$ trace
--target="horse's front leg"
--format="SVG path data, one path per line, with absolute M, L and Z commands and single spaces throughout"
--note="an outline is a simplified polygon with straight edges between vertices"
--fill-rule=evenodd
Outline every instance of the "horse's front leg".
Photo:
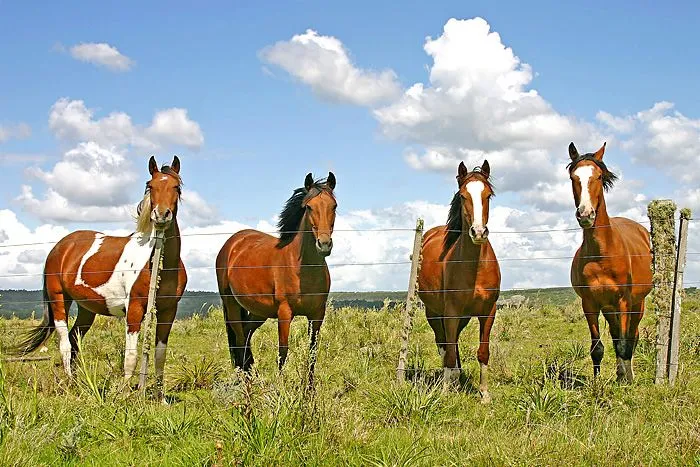
M 164 390 L 164 368 L 167 352 L 167 346 L 170 332 L 176 316 L 177 306 L 172 306 L 158 311 L 157 316 L 155 359 L 154 364 L 155 368 L 156 388 L 156 397 L 165 403 Z
M 480 379 L 479 390 L 481 397 L 481 402 L 486 404 L 491 402 L 491 397 L 488 390 L 488 366 L 490 353 L 489 344 L 490 333 L 495 317 L 497 306 L 495 302 L 490 307 L 486 306 L 482 307 L 479 318 L 480 328 L 479 337 L 480 341 L 477 354 L 477 358 L 480 364 Z M 488 314 L 486 314 L 489 309 Z
M 591 299 L 585 298 L 582 301 L 582 307 L 590 331 L 591 339 L 590 355 L 592 360 L 594 378 L 598 376 L 600 372 L 600 365 L 604 355 L 604 346 L 600 338 L 599 325 L 599 320 L 600 306 Z
M 639 322 L 637 319 L 638 313 L 632 313 L 631 301 L 629 297 L 623 296 L 618 303 L 618 320 L 619 326 L 616 330 L 618 335 L 613 335 L 614 341 L 614 345 L 618 363 L 617 376 L 618 381 L 626 381 L 631 383 L 634 377 L 632 367 L 632 357 L 636 342 L 636 333 Z M 611 335 L 615 326 L 610 326 Z
M 461 308 L 452 300 L 446 300 L 445 314 L 443 318 L 443 325 L 445 332 L 445 352 L 443 358 L 443 369 L 445 381 L 450 383 L 458 379 L 460 371 L 458 360 L 458 341 L 461 318 Z
M 286 301 L 280 304 L 278 310 L 278 320 L 279 360 L 278 358 L 279 371 L 281 372 L 287 358 L 288 352 L 288 346 L 290 327 L 293 316 L 291 308 Z
M 307 389 L 311 391 L 314 387 L 314 381 L 315 365 L 317 360 L 318 348 L 318 337 L 324 318 L 323 313 L 320 317 L 314 318 L 309 318 L 308 328 L 310 341 L 309 350 L 309 360 L 308 383 Z
M 124 381 L 128 384 L 135 371 L 138 358 L 138 343 L 141 325 L 145 312 L 145 305 L 136 299 L 131 299 L 129 303 L 125 319 L 126 321 L 126 330 L 124 356 Z

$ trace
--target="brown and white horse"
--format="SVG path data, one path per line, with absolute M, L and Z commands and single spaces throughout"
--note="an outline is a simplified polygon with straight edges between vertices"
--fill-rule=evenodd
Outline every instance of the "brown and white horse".
M 326 180 L 314 181 L 311 172 L 306 176 L 304 187 L 296 189 L 286 203 L 278 223 L 280 238 L 251 229 L 242 230 L 229 238 L 220 251 L 216 260 L 218 287 L 223 304 L 230 354 L 233 364 L 245 370 L 249 370 L 254 361 L 250 346 L 251 334 L 269 318 L 278 318 L 279 358 L 279 370 L 284 366 L 288 351 L 288 339 L 292 318 L 298 315 L 306 316 L 309 321 L 311 359 L 309 384 L 312 382 L 318 332 L 323 322 L 331 280 L 325 258 L 332 252 L 332 238 L 337 204 L 333 191 L 336 185 L 335 175 L 331 172 Z
M 168 339 L 179 301 L 187 282 L 186 272 L 180 257 L 180 234 L 177 222 L 178 203 L 181 193 L 180 162 L 176 155 L 170 167 L 165 165 L 159 170 L 153 156 L 149 161 L 150 180 L 146 184 L 145 196 L 138 206 L 137 231 L 126 237 L 108 236 L 99 232 L 82 230 L 71 233 L 59 241 L 49 253 L 45 263 L 43 291 L 44 301 L 44 313 L 42 323 L 30 332 L 10 352 L 20 355 L 30 353 L 42 345 L 55 330 L 59 337 L 59 346 L 65 371 L 71 376 L 71 362 L 78 354 L 77 338 L 86 334 L 94 321 L 96 314 L 126 317 L 126 336 L 124 366 L 125 381 L 132 377 L 137 361 L 138 338 L 142 320 L 146 311 L 152 257 L 155 244 L 154 236 L 155 230 L 164 230 L 163 266 L 156 298 L 157 318 L 155 359 L 156 378 L 161 386 Z M 77 304 L 78 313 L 74 324 L 68 332 L 68 312 L 73 301 Z
M 651 250 L 649 231 L 640 224 L 627 218 L 617 217 L 609 218 L 603 193 L 611 188 L 617 178 L 606 166 L 603 160 L 606 143 L 596 152 L 580 155 L 572 142 L 568 148 L 571 161 L 568 166 L 576 208 L 576 218 L 583 231 L 583 241 L 573 260 L 571 268 L 571 283 L 582 302 L 583 309 L 590 331 L 592 342 L 590 351 L 594 369 L 594 377 L 599 374 L 604 347 L 600 339 L 598 319 L 601 310 L 609 326 L 617 359 L 617 380 L 633 381 L 632 356 L 638 341 L 638 326 L 644 312 L 645 298 L 652 289 Z
M 487 160 L 482 165 L 469 172 L 463 162 L 459 165 L 457 179 L 459 189 L 451 203 L 447 224 L 430 229 L 425 236 L 421 251 L 422 259 L 419 277 L 419 296 L 425 305 L 427 319 L 434 332 L 437 346 L 442 357 L 446 377 L 450 379 L 459 374 L 461 369 L 458 345 L 459 334 L 473 316 L 478 317 L 480 325 L 480 340 L 477 356 L 480 366 L 480 390 L 482 403 L 490 402 L 487 378 L 489 355 L 489 337 L 496 310 L 496 303 L 499 296 L 501 276 L 497 259 L 488 238 L 489 202 L 494 193 L 490 178 L 490 168 Z

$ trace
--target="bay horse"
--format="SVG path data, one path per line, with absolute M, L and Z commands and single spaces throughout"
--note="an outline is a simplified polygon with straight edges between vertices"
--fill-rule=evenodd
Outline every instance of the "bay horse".
M 477 358 L 480 364 L 480 381 L 479 388 L 482 403 L 491 402 L 488 387 L 489 338 L 496 311 L 496 304 L 500 291 L 501 274 L 494 251 L 488 239 L 489 202 L 495 192 L 490 179 L 490 166 L 486 159 L 481 166 L 469 172 L 463 162 L 459 164 L 457 177 L 458 189 L 451 202 L 447 224 L 431 228 L 425 235 L 421 250 L 422 260 L 418 278 L 419 296 L 425 305 L 428 322 L 433 330 L 438 350 L 442 357 L 445 376 L 449 380 L 459 375 L 461 367 L 458 345 L 459 335 L 472 317 L 478 317 L 480 342 L 478 347 Z
M 334 193 L 337 178 L 330 171 L 327 179 L 314 181 L 311 172 L 306 176 L 304 186 L 295 190 L 284 206 L 278 222 L 279 238 L 253 229 L 242 230 L 231 236 L 222 247 L 216 259 L 218 289 L 222 300 L 231 360 L 235 366 L 248 371 L 254 362 L 250 342 L 253 332 L 269 318 L 278 318 L 279 359 L 278 364 L 281 372 L 287 356 L 290 325 L 294 315 L 306 316 L 309 321 L 310 349 L 309 384 L 312 384 L 318 333 L 324 320 L 327 298 L 331 283 L 326 257 L 330 255 L 333 245 L 332 236 L 336 214 L 337 203 Z
M 178 204 L 181 193 L 180 161 L 176 155 L 170 166 L 164 165 L 159 170 L 154 157 L 149 160 L 150 179 L 146 184 L 144 196 L 137 208 L 136 231 L 128 236 L 110 236 L 92 230 L 81 230 L 70 233 L 59 241 L 48 254 L 43 273 L 43 302 L 44 309 L 42 322 L 9 351 L 15 355 L 24 355 L 38 349 L 55 330 L 59 337 L 59 347 L 65 372 L 71 377 L 71 366 L 78 354 L 78 339 L 88 332 L 97 314 L 108 316 L 125 317 L 126 325 L 124 367 L 124 377 L 127 384 L 133 374 L 137 362 L 138 340 L 142 320 L 146 312 L 152 257 L 155 245 L 155 230 L 164 230 L 163 263 L 156 299 L 157 317 L 155 361 L 156 380 L 160 389 L 162 383 L 167 343 L 180 298 L 186 286 L 187 276 L 180 254 L 181 244 L 177 218 Z M 73 301 L 77 306 L 77 317 L 69 333 L 68 328 L 68 313 Z
M 621 217 L 609 218 L 603 193 L 612 188 L 617 178 L 606 166 L 603 160 L 606 143 L 594 153 L 580 155 L 572 141 L 568 149 L 571 160 L 567 167 L 571 181 L 576 209 L 575 217 L 583 230 L 583 240 L 573 259 L 571 267 L 571 284 L 582 301 L 582 306 L 589 328 L 592 342 L 590 352 L 593 363 L 594 377 L 599 374 L 604 351 L 600 336 L 598 320 L 601 311 L 608 324 L 617 358 L 617 381 L 633 381 L 632 356 L 637 344 L 639 335 L 638 326 L 645 310 L 645 298 L 652 289 L 651 249 L 650 235 L 647 229 L 635 221 Z

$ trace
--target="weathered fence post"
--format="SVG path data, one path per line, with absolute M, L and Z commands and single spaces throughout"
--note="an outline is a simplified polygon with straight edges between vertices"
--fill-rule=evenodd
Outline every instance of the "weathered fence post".
M 162 265 L 162 251 L 164 240 L 164 231 L 158 230 L 155 235 L 155 245 L 152 262 L 151 274 L 146 311 L 142 325 L 142 350 L 141 369 L 139 375 L 139 380 L 138 389 L 143 392 L 145 390 L 148 371 L 149 358 L 152 336 L 152 328 L 151 324 L 152 316 L 156 313 L 155 302 L 156 294 L 158 286 L 160 272 Z
M 688 226 L 691 215 L 690 209 L 685 208 L 680 211 L 678 244 L 673 289 L 673 305 L 671 309 L 670 330 L 670 337 L 668 365 L 668 381 L 670 385 L 674 384 L 678 373 L 681 306 L 683 291 L 683 278 L 686 261 L 687 246 Z
M 424 223 L 423 219 L 419 218 L 416 224 L 413 249 L 411 257 L 411 266 L 406 303 L 403 313 L 404 317 L 403 326 L 401 336 L 401 345 L 397 370 L 397 378 L 400 382 L 405 380 L 405 371 L 407 359 L 409 338 L 412 327 L 412 320 L 415 313 L 415 308 L 417 297 L 417 283 L 418 273 L 420 268 Z
M 654 200 L 648 206 L 648 214 L 650 221 L 650 227 L 653 261 L 653 282 L 652 299 L 653 307 L 658 318 L 657 333 L 657 349 L 655 383 L 659 384 L 663 383 L 668 373 L 670 320 L 673 294 L 673 285 L 676 255 L 675 230 L 675 218 L 676 204 L 670 200 Z

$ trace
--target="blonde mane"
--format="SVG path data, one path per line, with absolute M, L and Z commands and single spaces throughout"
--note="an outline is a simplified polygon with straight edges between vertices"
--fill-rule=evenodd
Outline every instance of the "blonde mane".
M 151 233 L 153 229 L 151 217 L 152 205 L 151 207 L 150 191 L 147 190 L 142 201 L 138 204 L 136 222 L 136 232 L 147 234 Z

